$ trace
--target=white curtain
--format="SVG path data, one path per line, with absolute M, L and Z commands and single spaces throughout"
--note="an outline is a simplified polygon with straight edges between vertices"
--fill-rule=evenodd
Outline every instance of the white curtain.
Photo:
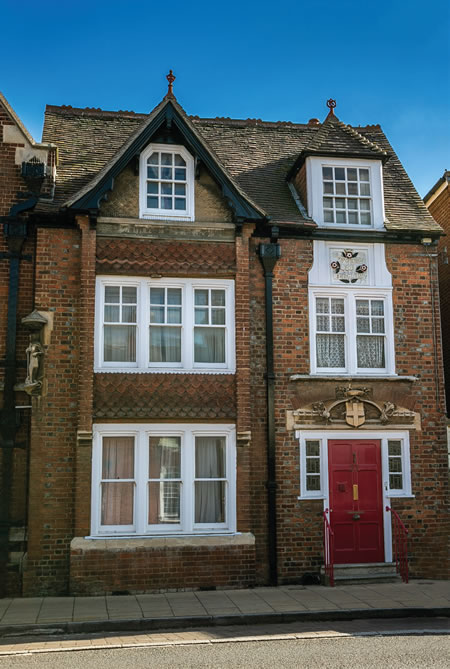
M 150 362 L 181 362 L 181 328 L 150 326 Z
M 385 368 L 384 337 L 367 335 L 369 336 L 357 336 L 357 362 L 358 368 Z
M 195 481 L 195 523 L 225 523 L 225 482 L 213 479 L 225 478 L 226 474 L 225 463 L 225 437 L 197 437 L 195 447 L 195 479 L 212 479 L 208 481 Z
M 318 334 L 316 337 L 316 348 L 317 366 L 323 368 L 341 368 L 345 367 L 345 339 L 344 335 L 324 334 Z
M 103 437 L 102 464 L 102 479 L 117 479 L 113 482 L 102 482 L 102 496 L 101 519 L 102 525 L 133 525 L 133 509 L 134 483 L 122 481 L 120 479 L 134 479 L 134 437 Z
M 105 362 L 136 362 L 136 326 L 130 325 L 104 325 L 104 358 Z
M 225 329 L 212 327 L 206 328 L 195 327 L 194 330 L 194 354 L 195 362 L 214 363 L 225 363 Z

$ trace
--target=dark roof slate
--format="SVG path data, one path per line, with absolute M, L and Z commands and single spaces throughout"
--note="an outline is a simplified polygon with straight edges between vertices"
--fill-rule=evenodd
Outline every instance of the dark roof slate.
M 287 122 L 265 122 L 258 119 L 237 120 L 225 118 L 205 119 L 189 116 L 189 121 L 243 193 L 276 222 L 282 224 L 311 225 L 311 221 L 296 205 L 285 178 L 303 151 L 349 153 L 366 152 L 368 157 L 382 159 L 389 156 L 383 171 L 387 230 L 422 230 L 437 231 L 441 229 L 428 212 L 379 125 L 351 128 L 338 120 L 317 125 L 296 124 Z M 43 141 L 52 142 L 59 147 L 59 163 L 54 205 L 59 207 L 89 183 L 114 157 L 124 144 L 148 119 L 148 115 L 131 112 L 110 112 L 94 109 L 48 106 L 46 110 L 43 137 Z M 49 204 L 40 204 L 41 210 L 50 208 Z

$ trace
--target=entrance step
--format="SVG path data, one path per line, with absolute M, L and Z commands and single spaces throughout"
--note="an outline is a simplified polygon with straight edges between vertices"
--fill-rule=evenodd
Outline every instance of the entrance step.
M 383 582 L 387 583 L 401 581 L 401 577 L 397 574 L 395 563 L 360 563 L 358 564 L 338 564 L 334 565 L 334 573 L 335 585 L 348 584 L 368 583 Z M 324 567 L 321 567 L 321 578 L 323 583 L 327 584 Z

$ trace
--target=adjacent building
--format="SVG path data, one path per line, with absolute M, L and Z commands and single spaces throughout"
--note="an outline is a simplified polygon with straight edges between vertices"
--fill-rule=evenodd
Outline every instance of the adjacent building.
M 47 106 L 42 145 L 33 142 L 4 99 L 2 150 L 7 156 L 0 186 L 4 242 L 1 327 L 4 334 L 3 467 L 8 499 L 3 508 L 3 565 L 11 591 L 26 594 L 93 594 L 181 589 L 240 587 L 270 583 L 298 583 L 324 568 L 324 526 L 333 530 L 332 560 L 341 565 L 388 566 L 394 559 L 392 516 L 394 510 L 408 529 L 410 575 L 439 578 L 448 576 L 446 430 L 435 248 L 442 231 L 427 210 L 379 126 L 350 127 L 336 117 L 332 100 L 325 120 L 302 124 L 188 116 L 174 96 L 170 74 L 168 95 L 148 114 Z

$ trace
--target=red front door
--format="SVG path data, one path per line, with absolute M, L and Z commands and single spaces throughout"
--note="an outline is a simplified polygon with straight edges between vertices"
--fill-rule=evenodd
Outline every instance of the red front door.
M 334 563 L 339 564 L 351 564 L 384 561 L 382 484 L 381 477 L 381 445 L 379 440 L 330 440 L 328 444 L 330 495 L 330 523 L 334 533 Z

